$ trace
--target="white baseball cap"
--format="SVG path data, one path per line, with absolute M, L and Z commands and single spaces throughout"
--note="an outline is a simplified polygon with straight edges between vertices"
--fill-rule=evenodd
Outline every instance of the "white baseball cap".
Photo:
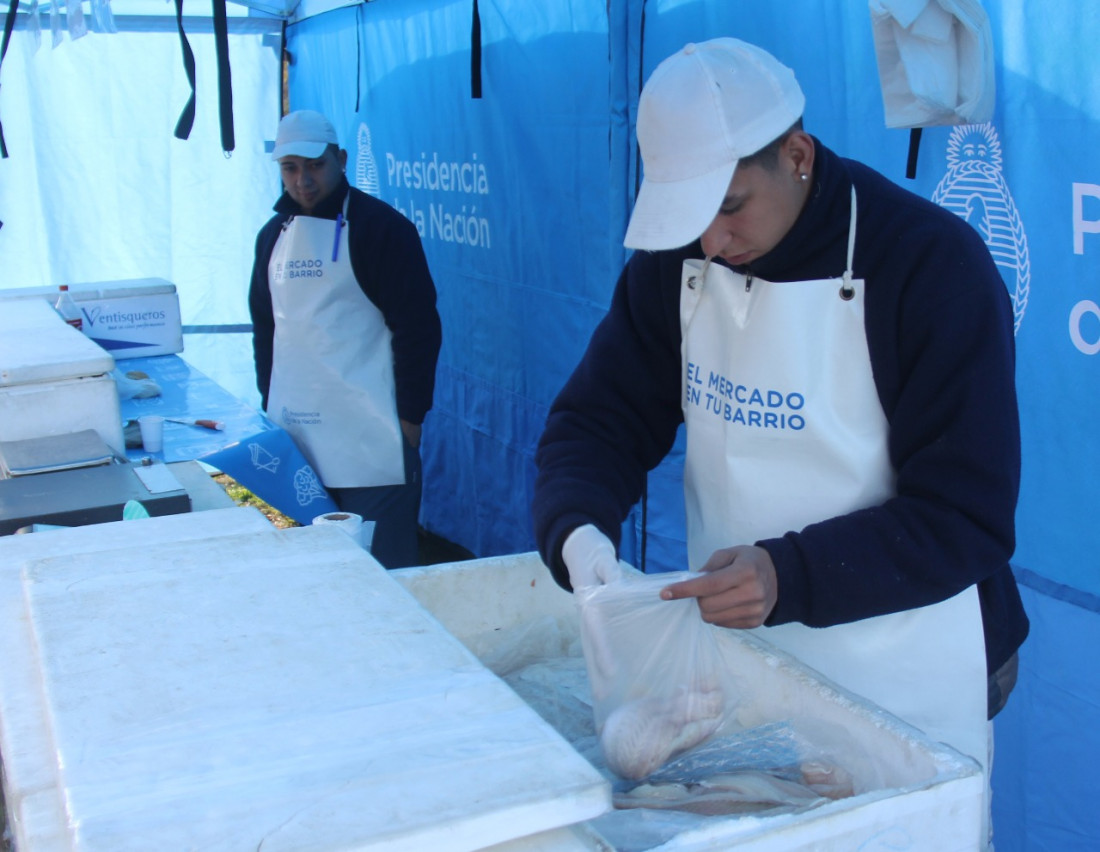
M 315 159 L 321 157 L 329 144 L 338 144 L 335 129 L 325 116 L 312 110 L 300 110 L 289 113 L 282 118 L 279 124 L 272 156 L 273 161 L 288 156 L 298 156 L 310 159 Z
M 687 244 L 701 235 L 717 214 L 740 159 L 759 151 L 787 131 L 802 115 L 806 101 L 792 71 L 761 48 L 733 38 L 719 38 L 687 46 L 658 65 L 644 86 L 638 107 L 637 134 L 645 173 L 624 239 L 625 247 L 650 250 L 673 249 Z

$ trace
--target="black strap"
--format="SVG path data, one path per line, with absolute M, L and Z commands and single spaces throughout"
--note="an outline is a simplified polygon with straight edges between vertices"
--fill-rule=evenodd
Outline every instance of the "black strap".
M 235 146 L 232 99 L 231 76 L 229 54 L 227 16 L 225 0 L 212 0 L 213 10 L 213 23 L 218 79 L 219 105 L 219 118 L 222 148 L 225 153 L 233 151 Z
M 922 127 L 911 128 L 906 173 L 906 177 L 910 179 L 914 179 L 916 175 L 918 152 L 922 131 Z
M 646 572 L 648 534 L 648 471 L 643 478 L 641 499 L 641 525 L 638 568 L 642 573 Z M 641 7 L 640 19 L 638 72 L 639 100 L 644 82 L 644 56 L 646 13 L 646 5 L 644 0 Z M 634 199 L 636 201 L 642 179 L 642 171 L 640 145 L 636 143 L 635 148 L 636 167 L 635 172 Z
M 8 48 L 11 36 L 15 23 L 19 0 L 12 0 L 6 17 L 3 34 L 2 44 L 0 44 L 0 65 L 1 67 Z M 3 133 L 2 123 L 0 123 L 0 157 L 4 158 L 8 158 L 8 153 Z
M 356 56 L 357 60 L 356 65 L 356 94 L 355 111 L 357 115 L 360 109 L 361 99 L 362 64 L 361 51 L 361 36 L 363 24 L 360 19 L 364 3 L 359 3 L 356 8 L 356 47 L 357 51 Z
M 184 30 L 182 13 L 183 5 L 183 0 L 175 0 L 177 27 L 181 44 L 184 66 L 191 90 L 191 94 L 179 118 L 174 134 L 176 138 L 187 140 L 189 136 L 194 123 L 196 102 L 196 82 L 195 59 Z
M 482 96 L 482 49 L 481 24 L 478 4 L 478 0 L 473 0 L 473 6 L 471 40 L 471 98 L 479 100 Z
M 289 96 L 287 75 L 285 72 L 286 67 L 290 62 L 290 57 L 287 47 L 287 21 L 284 19 L 281 26 L 279 55 L 280 85 L 280 93 L 278 114 L 280 119 L 283 117 L 284 113 L 283 107 L 288 101 Z
M 646 20 L 646 7 L 645 0 L 643 0 L 640 13 L 638 49 L 638 95 L 639 103 L 645 79 L 644 72 L 644 55 Z M 631 203 L 636 201 L 642 181 L 642 161 L 640 145 L 636 143 L 635 148 L 634 196 Z M 645 534 L 645 530 L 643 525 L 643 537 Z

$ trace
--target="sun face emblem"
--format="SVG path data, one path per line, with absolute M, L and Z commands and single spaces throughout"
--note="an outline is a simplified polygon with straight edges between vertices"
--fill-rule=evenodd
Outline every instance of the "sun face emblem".
M 1012 298 L 1015 318 L 1015 332 L 1019 331 L 1027 303 L 1030 285 L 1030 265 L 1027 242 L 1022 222 L 1003 176 L 1001 146 L 994 127 L 987 123 L 978 125 L 962 125 L 954 128 L 948 141 L 947 152 L 948 171 L 931 196 L 933 201 L 969 222 L 982 237 L 992 256 Z
M 999 171 L 1002 167 L 1001 147 L 997 136 L 990 124 L 982 125 L 963 125 L 949 139 L 947 153 L 949 167 L 965 162 L 986 164 L 990 168 Z
M 371 134 L 369 128 L 365 123 L 360 123 L 357 135 L 357 151 L 355 165 L 355 184 L 357 188 L 366 193 L 379 198 L 380 186 L 377 164 L 372 149 Z

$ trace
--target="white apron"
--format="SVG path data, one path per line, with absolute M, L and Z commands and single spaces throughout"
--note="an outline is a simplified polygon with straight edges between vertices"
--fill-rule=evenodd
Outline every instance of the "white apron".
M 342 213 L 336 221 L 296 215 L 283 228 L 272 253 L 268 269 L 275 324 L 272 373 L 267 413 L 294 438 L 326 487 L 341 488 L 393 485 L 405 483 L 402 436 L 396 410 L 391 334 L 380 311 L 365 295 L 354 277 L 349 257 L 347 224 Z
M 888 425 L 873 382 L 864 324 L 864 281 L 850 279 L 855 232 L 855 195 L 853 190 L 847 266 L 843 279 L 773 283 L 693 260 L 684 262 L 681 295 L 684 413 L 687 430 L 685 491 L 690 568 L 697 571 L 715 550 L 784 534 L 816 522 L 883 502 L 894 494 L 894 475 L 887 451 Z M 757 630 L 765 638 L 849 690 L 866 697 L 932 736 L 985 763 L 987 683 L 982 625 L 976 589 L 972 587 L 943 603 L 827 628 L 791 624 Z

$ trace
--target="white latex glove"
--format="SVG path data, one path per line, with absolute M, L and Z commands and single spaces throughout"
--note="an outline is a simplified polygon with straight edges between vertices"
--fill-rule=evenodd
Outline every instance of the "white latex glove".
M 574 590 L 613 582 L 621 578 L 622 570 L 616 555 L 614 545 L 601 531 L 590 523 L 577 528 L 567 536 L 562 547 L 562 558 L 567 568 L 571 584 Z

